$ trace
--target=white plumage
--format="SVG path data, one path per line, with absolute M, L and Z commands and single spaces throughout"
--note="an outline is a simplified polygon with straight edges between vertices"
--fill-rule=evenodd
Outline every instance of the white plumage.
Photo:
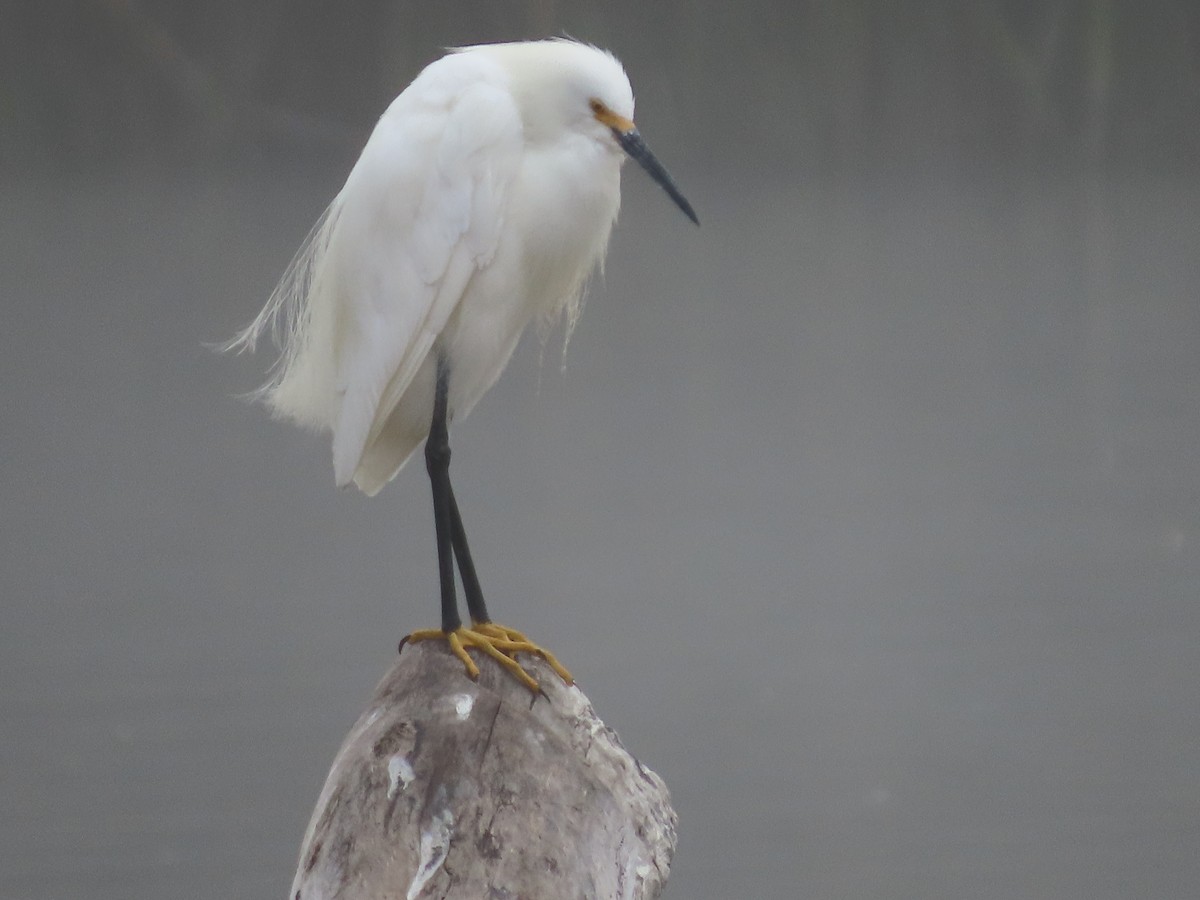
M 539 685 L 517 662 L 518 653 L 541 654 L 568 683 L 571 675 L 547 651 L 489 618 L 449 475 L 448 420 L 466 414 L 500 374 L 530 320 L 555 318 L 566 309 L 572 324 L 586 279 L 602 260 L 619 207 L 620 167 L 626 155 L 636 160 L 695 223 L 695 212 L 642 140 L 633 122 L 633 94 L 619 61 L 603 51 L 568 40 L 465 47 L 428 66 L 383 114 L 341 191 L 318 222 L 259 316 L 226 347 L 252 350 L 262 333 L 270 329 L 282 351 L 270 379 L 257 393 L 278 416 L 332 433 L 335 480 L 374 496 L 425 439 L 438 549 L 442 628 L 415 630 L 404 642 L 444 639 L 472 677 L 480 673 L 467 648 L 489 655 L 536 693 Z M 455 568 L 461 580 L 472 625 L 464 628 L 457 604 Z
M 619 205 L 620 164 L 629 151 L 694 219 L 694 214 L 633 130 L 633 94 L 621 64 L 610 54 L 569 40 L 464 47 L 429 65 L 383 114 L 346 182 L 301 249 L 260 315 L 227 346 L 252 350 L 263 331 L 272 330 L 282 351 L 270 381 L 258 391 L 277 416 L 332 433 L 335 477 L 339 487 L 352 482 L 372 496 L 395 475 L 429 432 L 438 356 L 444 357 L 449 371 L 449 415 L 463 417 L 500 375 L 525 327 L 535 318 L 551 319 L 577 306 L 586 278 L 602 260 Z

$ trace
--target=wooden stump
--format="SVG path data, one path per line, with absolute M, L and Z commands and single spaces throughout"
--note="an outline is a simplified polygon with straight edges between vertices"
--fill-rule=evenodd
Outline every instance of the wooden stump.
M 676 841 L 676 818 L 663 780 L 629 755 L 577 687 L 567 687 L 540 659 L 520 658 L 544 689 L 536 698 L 491 660 L 481 660 L 479 682 L 471 682 L 443 644 L 433 641 L 406 646 L 337 754 L 306 833 L 289 900 L 384 900 L 428 898 L 475 900 L 572 900 L 656 898 L 665 885 Z

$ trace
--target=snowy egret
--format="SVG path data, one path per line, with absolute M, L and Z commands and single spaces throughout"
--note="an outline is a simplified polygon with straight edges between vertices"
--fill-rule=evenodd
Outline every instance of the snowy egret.
M 697 215 L 644 142 L 633 122 L 634 100 L 624 68 L 611 54 L 573 40 L 551 40 L 463 47 L 428 65 L 384 112 L 342 188 L 310 234 L 259 316 L 226 347 L 251 351 L 264 331 L 271 331 L 281 351 L 269 381 L 257 393 L 278 417 L 332 432 L 335 481 L 373 495 L 395 476 L 422 440 L 432 487 L 441 594 L 441 630 L 417 630 L 404 640 L 445 639 L 473 678 L 479 670 L 464 648 L 473 647 L 498 661 L 535 692 L 538 685 L 516 660 L 517 652 L 539 653 L 569 682 L 571 677 L 550 654 L 517 632 L 490 621 L 449 477 L 448 423 L 466 414 L 498 377 L 528 323 L 576 313 L 586 279 L 602 260 L 618 212 L 621 164 L 626 156 L 635 159 L 694 223 Z M 464 628 L 456 605 L 455 559 L 472 624 Z

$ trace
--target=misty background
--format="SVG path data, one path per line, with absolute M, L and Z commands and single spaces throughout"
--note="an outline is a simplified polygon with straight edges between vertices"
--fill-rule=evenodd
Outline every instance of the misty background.
M 0 526 L 0 899 L 284 897 L 305 825 L 333 755 L 407 631 L 437 623 L 436 563 L 426 475 L 412 464 L 375 500 L 334 490 L 327 439 L 280 425 L 234 397 L 261 382 L 271 356 L 219 358 L 201 344 L 229 336 L 256 313 L 391 99 L 445 46 L 566 33 L 614 50 L 634 83 L 640 128 L 702 217 L 697 231 L 635 167 L 626 167 L 622 217 L 563 364 L 561 336 L 527 337 L 501 381 L 454 433 L 456 487 L 488 599 L 498 618 L 552 647 L 633 753 L 665 777 L 682 817 L 668 898 L 1188 898 L 1200 879 L 1200 720 L 1195 709 L 1200 663 L 1200 6 L 1182 1 L 668 3 L 0 1 Z

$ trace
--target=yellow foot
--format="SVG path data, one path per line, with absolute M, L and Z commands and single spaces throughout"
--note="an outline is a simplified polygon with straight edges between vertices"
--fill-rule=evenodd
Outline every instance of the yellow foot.
M 533 693 L 540 693 L 540 686 L 516 660 L 516 654 L 520 652 L 533 653 L 542 657 L 567 684 L 573 684 L 573 679 L 568 671 L 547 651 L 531 642 L 522 633 L 491 623 L 473 623 L 472 628 L 461 627 L 448 634 L 440 630 L 428 629 L 415 631 L 403 640 L 401 644 L 437 639 L 446 641 L 451 651 L 463 664 L 470 678 L 477 679 L 479 674 L 478 667 L 466 651 L 473 646 L 497 661 Z
M 483 623 L 475 622 L 472 626 L 474 631 L 495 639 L 494 646 L 515 660 L 515 654 L 520 652 L 531 653 L 542 657 L 567 685 L 574 685 L 573 677 L 551 652 L 532 642 L 522 632 L 491 622 Z

